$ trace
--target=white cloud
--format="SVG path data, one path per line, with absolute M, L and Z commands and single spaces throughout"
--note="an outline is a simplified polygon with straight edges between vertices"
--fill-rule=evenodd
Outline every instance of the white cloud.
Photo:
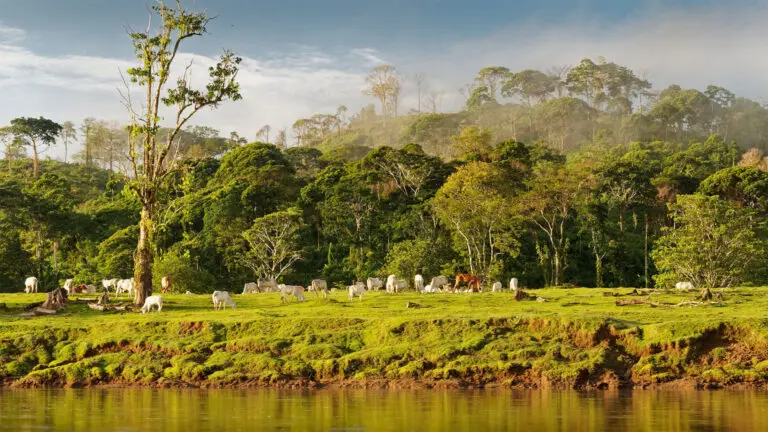
M 352 112 L 373 101 L 362 94 L 365 76 L 372 66 L 390 62 L 409 75 L 425 71 L 432 87 L 443 89 L 441 109 L 457 109 L 463 101 L 457 90 L 470 81 L 482 66 L 503 65 L 513 70 L 528 68 L 546 69 L 551 66 L 577 63 L 581 58 L 602 56 L 646 74 L 658 89 L 672 83 L 700 89 L 712 83 L 724 86 L 741 95 L 758 98 L 768 93 L 768 14 L 768 7 L 748 9 L 701 9 L 653 14 L 604 26 L 595 22 L 576 22 L 555 26 L 532 22 L 486 36 L 436 48 L 414 47 L 412 52 L 381 52 L 371 47 L 349 48 L 332 52 L 302 45 L 258 58 L 244 58 L 239 78 L 244 99 L 236 103 L 225 103 L 218 110 L 202 112 L 194 122 L 217 127 L 224 135 L 234 130 L 251 139 L 262 125 L 270 124 L 274 130 L 291 126 L 295 119 L 321 112 L 333 112 L 341 104 L 347 105 Z M 0 105 L 0 125 L 14 117 L 43 115 L 59 121 L 78 121 L 88 116 L 112 120 L 125 120 L 127 116 L 117 91 L 121 84 L 119 72 L 133 64 L 130 59 L 77 56 L 44 56 L 23 47 L 25 31 L 0 25 L 0 87 L 5 102 Z M 194 83 L 203 84 L 206 68 L 216 59 L 186 53 L 179 61 L 195 60 Z M 402 112 L 416 106 L 414 85 L 407 81 L 402 99 Z
M 17 43 L 22 41 L 26 38 L 27 34 L 25 30 L 8 26 L 0 22 L 0 43 Z

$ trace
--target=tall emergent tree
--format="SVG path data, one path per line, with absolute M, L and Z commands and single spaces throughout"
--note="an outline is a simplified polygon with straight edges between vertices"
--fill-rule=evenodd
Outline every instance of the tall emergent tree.
M 225 51 L 214 66 L 209 67 L 209 80 L 204 89 L 193 89 L 189 83 L 189 66 L 176 80 L 175 85 L 167 86 L 181 45 L 188 39 L 204 35 L 210 19 L 205 12 L 186 11 L 178 0 L 175 7 L 168 6 L 161 2 L 152 7 L 151 14 L 159 17 L 160 25 L 156 28 L 150 25 L 145 32 L 135 32 L 130 35 L 138 62 L 138 66 L 126 70 L 131 82 L 143 88 L 145 95 L 140 112 L 131 102 L 130 96 L 126 96 L 126 103 L 132 116 L 132 121 L 130 126 L 129 153 L 134 179 L 128 184 L 141 201 L 141 216 L 139 224 L 139 238 L 134 260 L 135 304 L 142 304 L 152 289 L 153 238 L 158 211 L 163 204 L 159 199 L 161 189 L 169 175 L 174 169 L 173 160 L 169 159 L 169 150 L 180 131 L 195 114 L 205 107 L 216 108 L 222 101 L 242 99 L 236 79 L 241 59 L 229 51 Z M 161 118 L 161 103 L 173 111 L 174 126 L 158 140 Z
M 68 148 L 69 144 L 74 143 L 77 137 L 77 133 L 73 122 L 67 121 L 62 124 L 62 129 L 60 135 L 62 142 L 64 146 L 64 161 L 66 164 L 68 157 Z
M 39 153 L 55 142 L 56 138 L 62 130 L 62 126 L 51 120 L 42 117 L 34 118 L 21 117 L 11 120 L 11 129 L 14 135 L 26 145 L 32 147 L 33 153 L 33 175 L 36 179 L 39 174 Z

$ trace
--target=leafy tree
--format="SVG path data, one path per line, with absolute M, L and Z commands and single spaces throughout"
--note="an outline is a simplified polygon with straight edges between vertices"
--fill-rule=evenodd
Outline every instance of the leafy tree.
M 241 263 L 253 271 L 258 278 L 278 280 L 289 271 L 296 262 L 301 259 L 298 237 L 298 233 L 303 224 L 301 215 L 298 209 L 293 208 L 273 213 L 255 220 L 251 228 L 242 234 L 248 243 L 249 247 L 247 251 L 241 258 Z
M 533 101 L 544 102 L 556 89 L 558 80 L 539 71 L 529 69 L 509 75 L 503 86 L 501 91 L 503 96 L 508 97 L 518 96 L 522 99 L 526 101 L 529 107 L 533 105 Z
M 736 167 L 731 167 L 719 171 L 704 180 L 699 187 L 699 192 L 706 195 L 714 195 L 741 207 L 747 207 L 753 209 L 762 216 L 768 216 L 768 173 L 754 168 Z
M 485 129 L 481 129 L 475 126 L 469 126 L 462 129 L 459 135 L 452 137 L 454 144 L 454 154 L 458 156 L 463 156 L 486 157 L 492 150 L 492 135 L 490 130 Z
M 62 130 L 62 126 L 51 120 L 41 117 L 37 118 L 25 117 L 21 117 L 11 120 L 11 130 L 15 136 L 21 140 L 26 146 L 30 146 L 33 151 L 33 177 L 37 178 L 39 174 L 39 153 L 45 150 L 49 146 L 55 143 L 56 138 Z
M 674 221 L 673 227 L 666 228 L 652 255 L 660 273 L 654 277 L 659 285 L 669 286 L 678 281 L 690 281 L 696 286 L 719 287 L 734 286 L 749 280 L 751 270 L 756 263 L 760 263 L 764 254 L 765 246 L 758 233 L 762 228 L 763 220 L 755 218 L 754 210 L 739 207 L 716 197 L 711 197 L 698 195 L 681 195 L 677 197 L 677 203 L 669 205 L 669 215 Z
M 472 273 L 487 277 L 502 256 L 516 257 L 519 249 L 519 220 L 513 212 L 508 200 L 514 191 L 507 187 L 507 177 L 504 171 L 490 163 L 473 162 L 460 168 L 450 176 L 433 200 L 432 205 L 435 213 L 442 223 L 452 234 L 456 251 L 466 259 L 468 269 Z
M 165 181 L 174 168 L 169 153 L 177 135 L 197 112 L 207 107 L 216 107 L 225 100 L 237 100 L 241 98 L 236 78 L 241 59 L 227 50 L 215 65 L 209 68 L 209 81 L 203 90 L 192 89 L 189 84 L 188 70 L 176 82 L 176 86 L 166 88 L 171 75 L 171 68 L 183 43 L 191 38 L 204 35 L 210 19 L 205 12 L 191 12 L 182 8 L 179 0 L 174 8 L 161 3 L 152 7 L 152 12 L 160 18 L 160 26 L 155 33 L 151 27 L 145 32 L 135 32 L 130 35 L 138 62 L 136 67 L 127 70 L 131 82 L 144 88 L 146 92 L 142 113 L 138 112 L 138 107 L 131 106 L 132 122 L 129 128 L 130 134 L 129 149 L 133 179 L 129 185 L 139 198 L 142 207 L 134 275 L 136 291 L 135 304 L 142 304 L 152 290 L 153 243 L 159 193 Z M 161 102 L 168 107 L 176 107 L 176 123 L 165 140 L 158 140 Z
M 592 185 L 593 179 L 588 171 L 572 166 L 561 166 L 550 163 L 542 163 L 535 168 L 529 191 L 520 197 L 519 202 L 521 207 L 536 227 L 545 234 L 551 255 L 552 281 L 556 287 L 564 281 L 563 275 L 567 267 L 568 235 L 567 227 L 577 207 L 581 205 Z

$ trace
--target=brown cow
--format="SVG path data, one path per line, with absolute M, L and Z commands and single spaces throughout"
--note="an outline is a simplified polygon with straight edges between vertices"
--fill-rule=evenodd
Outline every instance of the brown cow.
M 164 276 L 161 280 L 161 292 L 163 293 L 167 293 L 170 291 L 171 287 L 171 282 L 168 276 Z
M 468 287 L 473 292 L 479 292 L 481 288 L 481 282 L 479 277 L 471 274 L 457 274 L 455 279 L 455 283 L 453 288 L 455 292 L 462 283 L 466 283 Z

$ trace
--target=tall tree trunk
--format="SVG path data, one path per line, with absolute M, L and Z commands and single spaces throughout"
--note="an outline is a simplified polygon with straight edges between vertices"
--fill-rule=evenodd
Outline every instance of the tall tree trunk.
M 33 176 L 34 178 L 38 178 L 39 170 L 39 158 L 37 149 L 36 145 L 33 140 L 32 144 L 33 152 Z
M 554 286 L 556 287 L 560 285 L 561 267 L 560 257 L 558 248 L 554 246 L 553 250 L 553 254 L 554 276 L 553 274 L 554 280 Z
M 139 226 L 139 238 L 134 263 L 134 285 L 135 293 L 134 304 L 139 305 L 143 305 L 146 298 L 152 294 L 152 269 L 153 259 L 152 240 L 154 227 L 152 217 L 152 209 L 145 206 L 142 210 Z

